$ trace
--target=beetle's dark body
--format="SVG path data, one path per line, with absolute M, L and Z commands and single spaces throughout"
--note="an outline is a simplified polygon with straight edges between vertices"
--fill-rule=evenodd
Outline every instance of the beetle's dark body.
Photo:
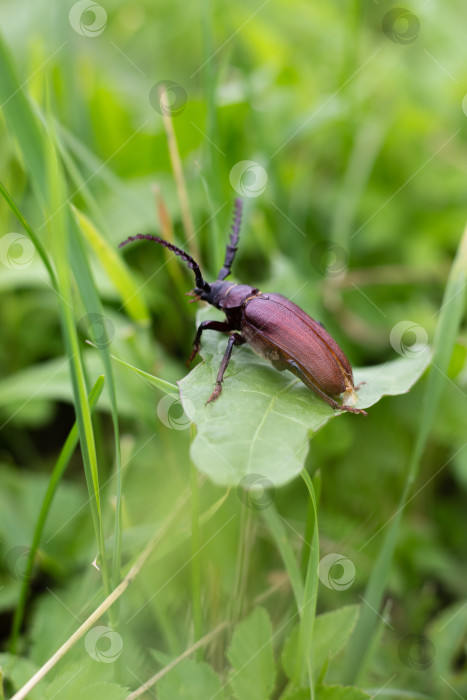
M 199 351 L 202 332 L 209 329 L 230 334 L 226 350 L 218 373 L 216 386 L 207 403 L 217 400 L 221 392 L 223 377 L 231 356 L 233 346 L 248 343 L 254 351 L 269 360 L 275 368 L 281 371 L 290 370 L 307 386 L 333 408 L 359 413 L 366 413 L 362 410 L 339 402 L 338 397 L 345 392 L 345 397 L 355 401 L 354 383 L 351 365 L 341 349 L 320 323 L 314 320 L 288 298 L 276 293 L 263 293 L 254 287 L 225 281 L 234 258 L 238 241 L 241 207 L 241 200 L 236 200 L 236 217 L 232 230 L 230 243 L 227 247 L 225 263 L 215 282 L 209 284 L 203 279 L 198 265 L 187 253 L 158 237 L 141 235 L 128 239 L 122 245 L 136 238 L 148 238 L 160 243 L 182 257 L 195 272 L 196 286 L 192 293 L 196 300 L 203 300 L 225 312 L 226 321 L 205 321 L 199 326 L 195 339 L 192 353 L 187 364 L 191 362 Z
M 350 363 L 338 345 L 320 324 L 307 315 L 301 308 L 282 295 L 275 293 L 264 294 L 254 287 L 222 281 L 211 285 L 211 293 L 201 293 L 201 299 L 224 311 L 230 331 L 239 331 L 245 342 L 249 344 L 256 353 L 268 359 L 275 368 L 281 371 L 288 369 L 298 376 L 307 386 L 333 407 L 342 407 L 332 398 L 353 388 L 353 376 Z M 326 363 L 322 362 L 323 353 L 326 353 Z M 315 378 L 319 375 L 319 385 Z

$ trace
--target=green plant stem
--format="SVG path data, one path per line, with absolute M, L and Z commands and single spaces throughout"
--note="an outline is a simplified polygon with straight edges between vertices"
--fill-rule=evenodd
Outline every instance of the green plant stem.
M 14 201 L 2 183 L 0 181 L 0 193 L 3 197 L 12 211 L 25 229 L 32 241 L 36 249 L 48 272 L 54 289 L 57 290 L 57 283 L 55 274 L 47 254 L 41 242 L 28 222 L 22 214 Z
M 304 591 L 303 582 L 297 562 L 295 553 L 288 539 L 284 526 L 275 506 L 272 502 L 269 506 L 262 511 L 262 515 L 279 551 L 289 577 L 298 611 L 300 611 L 304 597 Z M 307 549 L 307 562 L 309 554 Z
M 213 40 L 211 24 L 213 11 L 211 0 L 203 0 L 201 20 L 202 21 L 203 69 L 201 75 L 205 89 L 207 109 L 206 114 L 206 130 L 208 138 L 203 141 L 204 153 L 207 164 L 207 180 L 209 184 L 209 199 L 212 203 L 212 212 L 216 212 L 221 204 L 221 188 L 222 178 L 220 164 L 219 139 L 220 141 L 217 110 L 217 61 L 210 60 L 215 50 Z M 219 235 L 219 229 L 216 215 L 209 222 L 209 260 L 213 275 L 220 268 L 223 262 L 224 251 L 223 236 Z
M 301 569 L 302 580 L 306 577 L 309 559 L 312 546 L 316 515 L 314 504 L 310 497 L 308 503 L 304 539 L 303 543 L 300 569 Z M 314 492 L 317 506 L 319 504 L 321 488 L 321 475 L 319 469 L 312 480 Z
M 198 473 L 194 465 L 190 463 L 191 506 L 191 549 L 192 553 L 191 564 L 192 592 L 192 609 L 194 633 L 194 641 L 199 640 L 203 635 L 202 605 L 201 596 L 201 560 L 200 551 L 201 547 L 200 528 L 199 494 Z M 201 660 L 203 652 L 201 647 L 196 653 L 197 660 Z
M 301 677 L 303 683 L 308 678 L 311 700 L 314 698 L 314 688 L 312 668 L 312 652 L 313 632 L 316 609 L 318 586 L 319 540 L 317 512 L 317 504 L 312 481 L 307 471 L 303 468 L 301 475 L 307 487 L 314 515 L 313 529 L 306 576 L 305 581 L 300 623 L 298 653 L 301 666 Z
M 230 621 L 234 624 L 241 616 L 242 603 L 241 596 L 242 582 L 244 578 L 244 572 L 246 544 L 247 535 L 249 528 L 249 522 L 251 518 L 251 509 L 243 503 L 241 504 L 240 523 L 238 541 L 239 543 L 237 553 L 237 557 L 235 569 L 235 578 L 230 607 Z

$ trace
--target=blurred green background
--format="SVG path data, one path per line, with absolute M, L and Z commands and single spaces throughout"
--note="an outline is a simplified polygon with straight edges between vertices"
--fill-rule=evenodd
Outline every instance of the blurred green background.
M 135 232 L 165 235 L 155 195 L 156 188 L 173 223 L 175 242 L 187 246 L 157 85 L 172 85 L 169 110 L 183 166 L 199 257 L 207 279 L 213 279 L 222 262 L 235 196 L 245 197 L 245 214 L 233 279 L 287 295 L 325 325 L 355 365 L 372 365 L 408 352 L 414 341 L 432 340 L 448 272 L 467 218 L 467 51 L 464 3 L 421 0 L 402 10 L 390 2 L 284 2 L 125 2 L 85 3 L 1 0 L 0 29 L 13 61 L 19 88 L 31 98 L 38 119 L 53 125 L 64 161 L 63 184 L 73 205 L 88 215 L 112 248 Z M 382 625 L 361 682 L 365 688 L 402 688 L 408 697 L 453 697 L 467 693 L 464 625 L 451 635 L 448 623 L 466 601 L 467 457 L 465 446 L 466 335 L 464 326 L 451 361 L 440 408 L 404 520 L 387 590 L 388 625 Z M 18 562 L 29 545 L 48 478 L 74 420 L 72 385 L 62 337 L 57 302 L 38 254 L 5 235 L 23 230 L 4 201 L 0 201 L 0 617 L 3 649 L 8 650 L 10 628 L 21 582 Z M 356 564 L 356 582 L 345 592 L 319 587 L 318 611 L 332 610 L 348 603 L 358 603 L 380 545 L 381 531 L 396 508 L 417 426 L 424 379 L 406 396 L 383 399 L 363 421 L 348 415 L 330 423 L 312 441 L 309 461 L 321 469 L 320 538 L 322 552 L 342 552 Z M 192 275 L 155 246 L 135 246 L 124 253 L 143 304 L 150 310 L 150 325 L 135 321 L 88 238 L 81 239 L 104 309 L 104 318 L 90 319 L 73 284 L 73 311 L 89 387 L 103 370 L 97 353 L 84 343 L 95 320 L 106 325 L 112 354 L 172 383 L 183 377 L 195 330 L 195 309 L 182 294 L 192 287 Z M 91 566 L 96 549 L 80 452 L 76 451 L 51 507 L 18 647 L 31 666 L 22 671 L 25 680 L 62 643 L 98 603 L 100 577 Z M 132 561 L 189 482 L 189 430 L 175 430 L 158 418 L 156 407 L 163 394 L 125 368 L 114 365 L 122 445 L 123 485 L 123 562 Z M 120 610 L 127 625 L 119 682 L 132 688 L 155 671 L 151 647 L 173 656 L 185 650 L 192 625 L 188 542 L 182 537 L 147 566 Z M 203 613 L 207 631 L 225 618 L 234 585 L 239 527 L 237 494 L 233 492 L 203 530 Z M 0 179 L 49 251 L 53 246 L 21 144 L 2 115 L 0 119 Z M 267 600 L 278 620 L 292 599 L 281 561 L 260 518 L 249 533 L 254 548 L 242 597 L 245 609 L 272 584 L 283 584 Z M 111 545 L 115 502 L 115 458 L 109 396 L 105 389 L 94 421 L 105 535 Z M 276 503 L 298 552 L 307 504 L 302 484 L 295 482 L 276 493 Z M 418 634 L 435 645 L 427 660 L 414 661 L 403 640 Z M 199 495 L 205 510 L 225 491 L 205 482 Z M 410 321 L 414 329 L 394 347 L 390 332 L 401 321 Z M 242 161 L 252 161 L 237 180 L 231 170 Z M 180 533 L 189 526 L 189 514 L 179 518 Z M 222 670 L 222 653 L 217 650 L 212 663 Z M 155 590 L 143 614 L 132 617 Z M 97 678 L 112 672 L 103 664 Z

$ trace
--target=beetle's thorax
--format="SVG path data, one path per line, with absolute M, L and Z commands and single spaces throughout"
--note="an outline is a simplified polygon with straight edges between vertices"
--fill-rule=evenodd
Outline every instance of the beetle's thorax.
M 222 310 L 240 308 L 248 299 L 260 294 L 258 289 L 249 285 L 236 284 L 229 281 L 217 281 L 209 285 L 211 286 L 210 292 L 201 294 L 201 298 L 217 308 Z

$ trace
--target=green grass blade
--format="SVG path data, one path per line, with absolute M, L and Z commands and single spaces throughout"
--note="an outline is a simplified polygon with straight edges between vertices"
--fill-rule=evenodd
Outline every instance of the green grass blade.
M 206 166 L 206 177 L 204 182 L 211 211 L 216 212 L 222 204 L 222 196 L 221 185 L 224 176 L 221 171 L 219 147 L 220 137 L 218 118 L 218 106 L 217 91 L 218 85 L 217 74 L 218 70 L 216 61 L 210 60 L 214 52 L 213 37 L 211 24 L 212 20 L 212 5 L 211 0 L 203 0 L 201 17 L 203 42 L 203 60 L 204 68 L 200 75 L 204 85 L 207 105 L 206 122 L 205 128 L 207 136 L 203 143 Z M 219 230 L 218 219 L 215 215 L 209 223 L 209 265 L 215 275 L 223 264 L 224 254 L 224 248 L 223 237 Z
M 35 558 L 41 541 L 44 528 L 51 505 L 58 486 L 77 445 L 79 436 L 77 422 L 75 422 L 68 436 L 52 471 L 39 513 L 25 567 L 24 574 L 21 584 L 20 593 L 14 615 L 10 640 L 10 653 L 16 653 L 19 634 L 24 616 Z M 91 411 L 95 408 L 104 387 L 104 377 L 100 375 L 89 394 L 88 400 Z
M 113 586 L 117 585 L 120 574 L 121 548 L 121 502 L 122 498 L 121 481 L 121 459 L 117 399 L 108 342 L 101 335 L 97 346 L 103 365 L 109 394 L 114 435 L 116 470 L 116 499 L 115 530 L 113 560 Z M 73 270 L 77 285 L 86 310 L 88 314 L 97 314 L 104 317 L 103 309 L 91 274 L 76 222 L 70 221 L 71 226 L 70 255 L 73 261 Z M 95 330 L 92 324 L 89 325 L 92 334 Z M 104 337 L 107 332 L 104 325 Z M 102 530 L 102 522 L 100 517 L 100 527 Z
M 294 552 L 287 537 L 285 529 L 280 517 L 274 504 L 272 503 L 262 511 L 262 515 L 266 523 L 280 553 L 289 577 L 297 607 L 299 612 L 303 604 L 304 596 L 304 589 L 299 566 Z
M 178 388 L 176 385 L 169 382 L 144 371 L 134 366 L 110 353 L 110 357 L 122 365 L 131 370 L 152 385 L 160 389 L 165 393 L 170 394 L 174 392 L 178 392 Z M 88 343 L 94 347 L 97 347 L 92 343 Z
M 97 461 L 93 429 L 87 394 L 86 385 L 73 311 L 70 269 L 79 265 L 81 251 L 76 251 L 75 238 L 72 239 L 71 260 L 68 243 L 71 223 L 68 213 L 64 211 L 67 200 L 64 177 L 57 159 L 52 130 L 48 133 L 45 126 L 40 125 L 28 100 L 25 95 L 12 67 L 7 47 L 0 37 L 0 97 L 8 129 L 17 140 L 33 188 L 44 215 L 44 220 L 51 237 L 52 256 L 57 273 L 57 293 L 64 343 L 69 360 L 75 403 L 75 408 L 86 479 L 91 497 L 91 510 L 96 533 L 105 589 L 109 591 L 110 583 L 107 571 L 99 491 Z M 89 279 L 83 276 L 78 282 L 80 292 L 90 288 Z M 113 381 L 108 381 L 109 391 L 112 391 Z M 49 129 L 52 122 L 48 119 Z M 110 358 L 108 364 L 111 372 Z
M 55 274 L 48 256 L 40 240 L 28 222 L 22 214 L 18 207 L 9 193 L 0 181 L 0 193 L 3 197 L 10 208 L 22 225 L 28 234 L 35 247 L 49 274 L 53 286 L 56 290 L 56 279 Z
M 370 577 L 364 596 L 365 604 L 358 622 L 346 663 L 344 683 L 355 683 L 365 662 L 377 621 L 376 612 L 380 608 L 388 575 L 396 544 L 403 513 L 408 501 L 411 487 L 418 473 L 420 461 L 432 426 L 435 419 L 441 392 L 445 386 L 448 367 L 462 318 L 464 307 L 464 296 L 467 274 L 467 228 L 461 240 L 456 256 L 451 268 L 442 302 L 433 345 L 433 360 L 428 379 L 423 400 L 417 437 L 412 453 L 402 494 L 394 517 L 390 525 Z
M 140 324 L 149 325 L 150 315 L 143 297 L 136 283 L 129 273 L 127 267 L 118 253 L 106 240 L 87 216 L 71 205 L 72 210 L 78 225 L 87 242 L 94 251 L 106 273 L 118 292 L 124 306 L 129 315 Z
M 31 178 L 36 193 L 44 198 L 45 190 L 45 162 L 44 133 L 15 74 L 7 45 L 0 34 L 0 102 L 3 114 L 12 134 L 17 141 L 19 149 Z
M 48 222 L 57 274 L 60 312 L 63 336 L 67 355 L 69 359 L 74 392 L 76 417 L 79 429 L 84 468 L 91 502 L 91 508 L 99 552 L 99 558 L 106 594 L 110 592 L 110 585 L 103 527 L 97 459 L 94 434 L 89 404 L 87 398 L 86 379 L 82 362 L 74 312 L 72 291 L 71 268 L 76 272 L 78 257 L 74 253 L 69 234 L 70 216 L 64 206 L 66 195 L 64 188 L 64 178 L 51 137 L 47 144 L 47 179 L 50 201 L 48 211 L 53 213 Z M 86 289 L 88 280 L 81 275 L 80 280 L 80 290 L 82 294 Z M 72 255 L 73 265 L 71 265 L 70 254 Z
M 317 510 L 317 504 L 312 481 L 307 471 L 302 469 L 301 475 L 305 483 L 309 493 L 311 505 L 314 512 L 314 525 L 312 533 L 311 546 L 309 554 L 300 622 L 299 641 L 299 657 L 302 661 L 302 680 L 304 681 L 306 676 L 308 677 L 311 696 L 313 699 L 314 686 L 312 672 L 312 652 L 314 623 L 316 612 L 318 585 L 319 545 Z

